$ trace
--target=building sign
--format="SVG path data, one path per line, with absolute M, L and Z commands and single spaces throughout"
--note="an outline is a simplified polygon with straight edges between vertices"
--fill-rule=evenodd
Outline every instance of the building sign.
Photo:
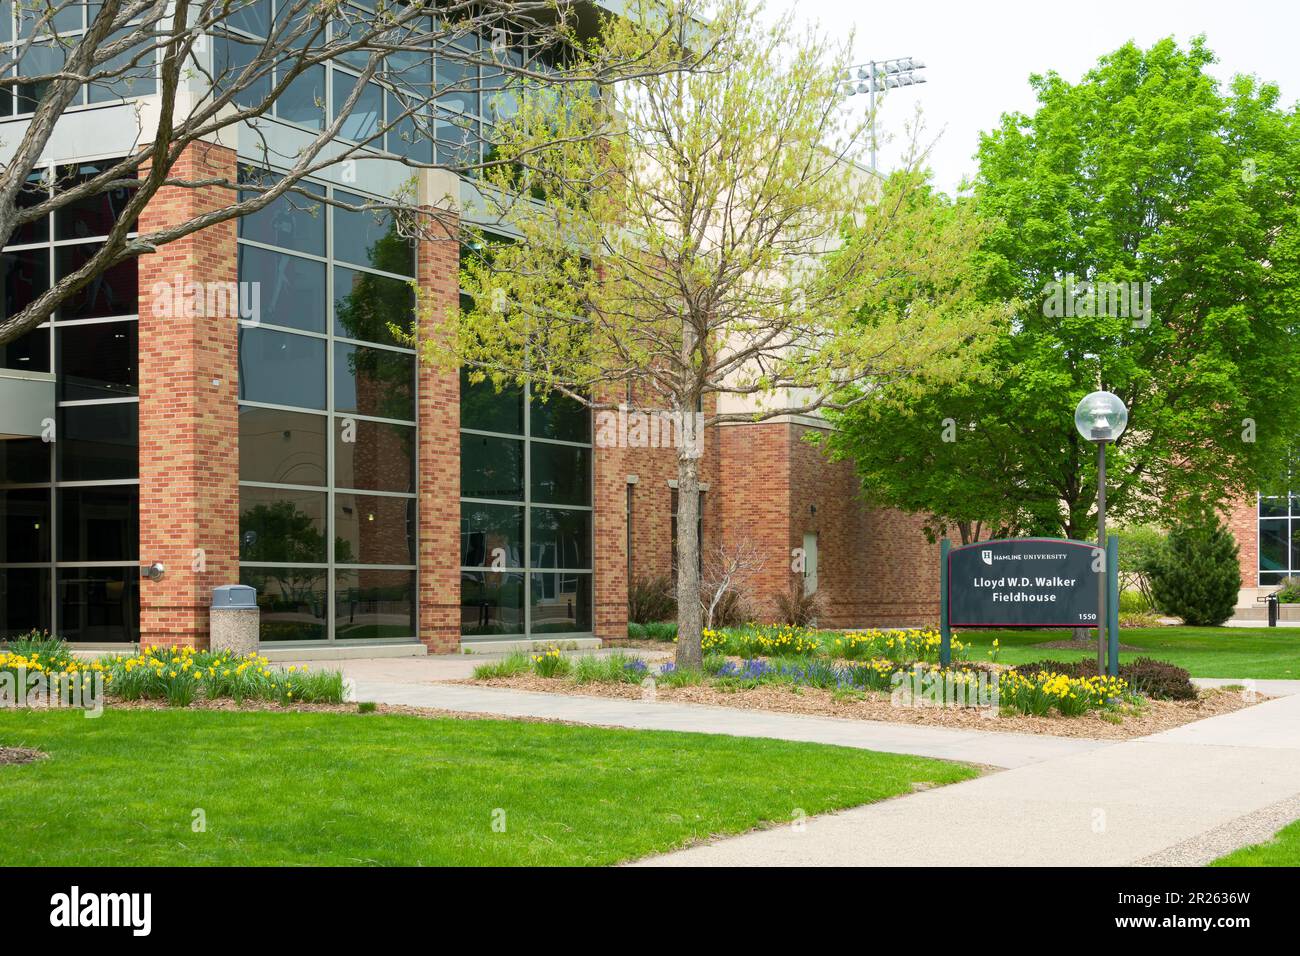
M 952 627 L 986 626 L 991 627 L 1096 627 L 1098 623 L 1098 574 L 1104 566 L 1094 545 L 1063 539 L 1026 538 L 985 541 L 947 551 L 947 626 Z

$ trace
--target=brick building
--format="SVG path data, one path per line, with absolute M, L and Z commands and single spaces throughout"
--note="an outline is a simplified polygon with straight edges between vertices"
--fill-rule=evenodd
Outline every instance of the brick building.
M 474 220 L 474 185 L 433 169 L 418 175 L 421 203 L 444 207 L 446 234 L 411 240 L 391 220 L 298 198 L 193 235 L 115 268 L 80 292 L 40 328 L 0 348 L 0 636 L 47 629 L 79 645 L 206 644 L 211 588 L 238 581 L 258 589 L 264 646 L 385 646 L 450 652 L 469 642 L 625 636 L 629 581 L 673 573 L 676 497 L 673 450 L 596 446 L 590 412 L 565 401 L 471 385 L 464 377 L 425 365 L 387 326 L 409 324 L 415 308 L 413 281 L 435 315 L 459 302 L 456 216 Z M 824 625 L 924 624 L 937 618 L 937 554 L 914 517 L 863 507 L 850 464 L 830 462 L 805 436 L 823 427 L 816 419 L 790 418 L 710 429 L 702 457 L 702 529 L 705 546 L 751 544 L 765 560 L 746 597 L 759 616 L 772 613 L 774 595 L 794 586 L 821 594 Z M 120 214 L 126 194 L 107 193 L 20 228 L 3 252 L 4 315 L 19 311 L 51 282 L 77 268 Z M 91 176 L 146 141 L 156 95 L 142 82 L 128 101 L 90 94 L 61 118 L 43 158 L 40 191 Z M 311 119 L 284 111 L 188 148 L 176 171 L 186 178 L 263 183 L 312 136 Z M 1300 510 L 1293 499 L 1244 505 L 1232 515 L 1242 545 L 1243 589 L 1270 583 L 1300 568 L 1287 543 Z M 351 202 L 394 197 L 412 174 L 389 153 L 426 158 L 466 144 L 390 139 L 366 161 L 324 170 L 310 182 L 320 195 Z M 223 206 L 230 193 L 215 187 L 163 189 L 141 217 L 140 231 L 155 229 Z M 0 110 L 9 151 L 26 121 L 21 97 Z M 318 107 L 328 115 L 334 93 L 323 66 Z

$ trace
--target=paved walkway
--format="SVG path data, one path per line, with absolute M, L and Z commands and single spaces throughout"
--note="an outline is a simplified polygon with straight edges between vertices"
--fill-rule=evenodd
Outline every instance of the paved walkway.
M 538 717 L 617 727 L 771 737 L 965 761 L 1007 769 L 971 781 L 811 819 L 799 829 L 785 827 L 748 834 L 641 861 L 640 865 L 1103 865 L 1202 864 L 1277 828 L 1300 799 L 1300 681 L 1256 681 L 1256 690 L 1277 700 L 1141 739 L 1116 742 L 825 718 L 686 704 L 561 695 L 434 683 L 469 676 L 479 660 L 450 656 L 421 659 L 330 662 L 355 682 L 357 699 L 514 717 Z M 1223 679 L 1202 684 L 1239 684 L 1240 680 Z

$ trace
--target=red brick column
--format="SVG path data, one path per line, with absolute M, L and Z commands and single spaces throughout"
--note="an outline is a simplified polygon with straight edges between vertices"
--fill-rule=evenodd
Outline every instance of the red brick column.
M 418 376 L 419 564 L 419 637 L 431 653 L 455 653 L 460 645 L 460 425 L 459 373 L 421 361 Z M 425 334 L 447 320 L 448 310 L 459 306 L 459 256 L 458 229 L 445 212 L 440 215 L 445 235 L 419 241 L 417 273 L 420 295 L 420 314 Z
M 630 472 L 628 450 L 619 446 L 599 447 L 600 420 L 597 416 L 595 431 L 593 506 L 594 538 L 593 572 L 594 576 L 593 611 L 593 635 L 603 639 L 621 639 L 627 637 L 628 612 L 627 477 Z M 612 389 L 609 395 L 616 401 L 620 390 Z
M 1242 588 L 1258 588 L 1258 504 L 1256 495 L 1252 494 L 1245 498 L 1224 503 L 1224 515 L 1227 527 L 1239 546 L 1239 563 Z
M 238 521 L 237 300 L 229 315 L 212 317 L 178 314 L 167 292 L 179 282 L 237 282 L 236 225 L 230 221 L 176 241 L 139 260 L 140 500 L 140 558 L 143 566 L 161 560 L 167 570 L 160 581 L 141 580 L 141 643 L 206 647 L 212 587 L 238 582 Z M 139 229 L 143 233 L 228 205 L 232 195 L 222 188 L 163 188 L 142 214 Z M 184 178 L 236 177 L 236 155 L 225 147 L 197 143 L 184 152 L 172 174 Z

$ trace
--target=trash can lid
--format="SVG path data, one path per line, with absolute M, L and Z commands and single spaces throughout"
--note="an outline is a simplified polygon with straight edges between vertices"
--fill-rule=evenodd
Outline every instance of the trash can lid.
M 256 590 L 250 586 L 240 585 L 226 585 L 213 588 L 213 595 L 212 608 L 256 608 Z

